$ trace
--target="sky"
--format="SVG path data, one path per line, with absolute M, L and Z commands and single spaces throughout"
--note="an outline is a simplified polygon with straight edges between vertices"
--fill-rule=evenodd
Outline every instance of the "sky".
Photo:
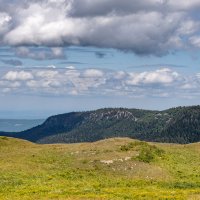
M 68 112 L 91 110 L 106 107 L 117 107 L 138 108 L 160 110 L 178 106 L 198 105 L 200 97 L 200 0 L 107 0 L 0 0 L 0 118 L 45 118 L 51 115 Z

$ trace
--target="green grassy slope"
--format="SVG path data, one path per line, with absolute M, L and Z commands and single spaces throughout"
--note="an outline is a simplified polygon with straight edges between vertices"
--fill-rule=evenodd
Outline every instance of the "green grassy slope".
M 191 200 L 200 199 L 200 144 L 183 145 L 147 143 L 125 138 L 121 139 L 117 138 L 92 143 L 52 145 L 40 145 L 21 140 L 3 137 L 0 137 L 0 199 L 4 200 L 8 199 L 17 200 L 33 200 L 37 199 L 44 200 L 48 199 L 71 200 L 91 199 L 92 200 L 112 200 L 129 199 L 156 200 L 161 199 L 182 200 L 186 199 Z

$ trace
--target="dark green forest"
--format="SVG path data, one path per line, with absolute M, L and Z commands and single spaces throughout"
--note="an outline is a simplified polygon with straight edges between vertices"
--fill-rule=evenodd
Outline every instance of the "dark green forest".
M 38 143 L 67 143 L 90 142 L 113 137 L 128 137 L 147 141 L 173 143 L 182 143 L 180 144 L 199 142 L 200 140 L 200 106 L 193 106 L 189 107 L 179 107 L 161 111 L 153 111 L 137 109 L 115 108 L 108 108 L 85 112 L 73 112 L 49 117 L 43 124 L 25 131 L 17 133 L 9 133 L 1 132 L 0 135 L 14 137 L 24 139 Z

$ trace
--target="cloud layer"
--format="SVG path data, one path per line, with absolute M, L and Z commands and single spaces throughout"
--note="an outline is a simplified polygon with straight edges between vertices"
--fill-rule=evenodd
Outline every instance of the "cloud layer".
M 88 96 L 92 95 L 111 96 L 121 96 L 125 95 L 131 97 L 176 97 L 191 98 L 200 96 L 199 90 L 200 80 L 200 75 L 198 74 L 191 76 L 184 76 L 168 68 L 163 68 L 152 71 L 138 72 L 139 73 L 122 71 L 112 71 L 96 69 L 86 69 L 82 70 L 73 68 L 59 69 L 36 69 L 14 69 L 0 72 L 0 92 L 5 94 L 7 93 L 11 93 L 31 95 L 63 96 L 74 95 Z
M 183 1 L 179 0 L 122 0 L 48 0 L 33 0 L 27 1 L 23 0 L 10 1 L 12 0 L 5 1 L 1 0 L 0 17 L 0 41 L 1 45 L 19 46 L 42 46 L 57 47 L 74 45 L 81 46 L 91 46 L 109 48 L 113 48 L 125 51 L 131 51 L 137 54 L 144 55 L 155 55 L 160 56 L 174 51 L 200 47 L 200 24 L 198 18 L 198 12 L 200 9 L 200 0 L 187 0 Z M 57 52 L 59 57 L 63 54 L 61 52 Z M 42 59 L 37 54 L 38 59 Z

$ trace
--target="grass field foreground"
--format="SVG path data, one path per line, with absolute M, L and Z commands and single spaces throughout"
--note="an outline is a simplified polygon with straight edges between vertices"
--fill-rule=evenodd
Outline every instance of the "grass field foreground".
M 5 200 L 33 200 L 37 199 L 44 200 L 51 199 L 66 200 L 119 200 L 123 199 L 144 200 L 200 200 L 200 143 L 185 145 L 150 143 L 142 142 L 125 138 L 118 138 L 110 139 L 93 143 L 71 144 L 43 145 L 34 144 L 26 141 L 4 137 L 0 137 L 0 199 Z

